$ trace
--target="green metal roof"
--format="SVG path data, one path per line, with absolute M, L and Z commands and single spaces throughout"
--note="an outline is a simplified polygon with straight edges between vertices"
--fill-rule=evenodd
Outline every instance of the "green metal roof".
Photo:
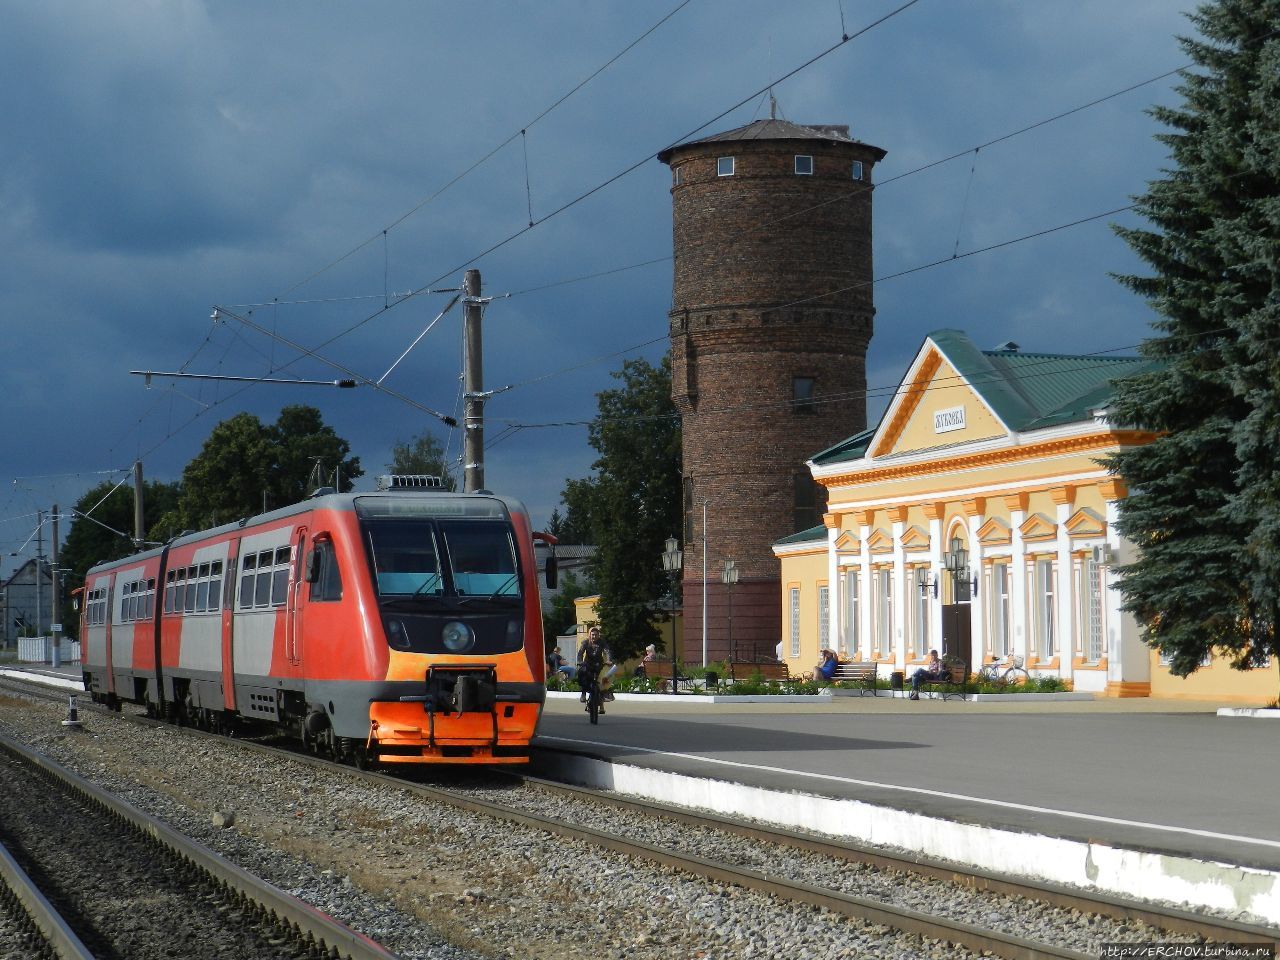
M 927 337 L 1010 431 L 1019 432 L 1087 420 L 1096 410 L 1110 403 L 1113 381 L 1145 372 L 1155 366 L 1153 361 L 1138 357 L 1026 353 L 1015 347 L 985 351 L 979 350 L 961 330 L 943 329 L 931 333 Z M 817 465 L 824 465 L 862 459 L 878 426 L 830 447 L 812 458 Z
M 774 546 L 823 541 L 827 540 L 827 528 L 822 524 L 817 526 L 798 532 L 774 541 Z

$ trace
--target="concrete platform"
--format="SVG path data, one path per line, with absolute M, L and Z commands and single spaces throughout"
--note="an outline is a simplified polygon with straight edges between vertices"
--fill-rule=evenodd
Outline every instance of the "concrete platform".
M 1145 700 L 950 702 L 864 697 L 805 704 L 676 704 L 649 699 L 614 700 L 598 726 L 591 726 L 576 699 L 549 701 L 537 742 L 539 763 L 582 782 L 658 799 L 910 850 L 921 854 L 1078 886 L 1175 902 L 1192 909 L 1212 907 L 1280 928 L 1280 822 L 1273 805 L 1280 782 L 1271 723 L 1231 723 L 1214 716 L 1218 704 Z

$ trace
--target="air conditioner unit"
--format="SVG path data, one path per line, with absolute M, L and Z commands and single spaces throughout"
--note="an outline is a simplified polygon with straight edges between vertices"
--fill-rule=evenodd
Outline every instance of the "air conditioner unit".
M 1107 544 L 1093 545 L 1092 552 L 1092 558 L 1095 563 L 1106 565 L 1113 563 L 1113 552 L 1111 546 Z
M 444 486 L 442 478 L 430 475 L 382 475 L 377 478 L 376 489 L 382 491 L 393 489 L 438 489 Z

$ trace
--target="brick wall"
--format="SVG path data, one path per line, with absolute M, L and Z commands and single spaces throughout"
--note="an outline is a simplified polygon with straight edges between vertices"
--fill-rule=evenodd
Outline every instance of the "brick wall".
M 683 470 L 691 484 L 692 536 L 685 545 L 684 602 L 691 640 L 700 648 L 703 499 L 707 505 L 708 596 L 708 647 L 727 654 L 727 616 L 712 625 L 712 611 L 722 603 L 721 561 L 734 558 L 743 578 L 734 593 L 734 638 L 737 648 L 772 651 L 781 634 L 779 565 L 770 548 L 774 541 L 795 531 L 795 479 L 810 456 L 865 428 L 865 357 L 873 326 L 870 175 L 880 150 L 866 145 L 815 140 L 745 140 L 685 145 L 671 151 L 668 161 L 680 179 L 673 187 L 675 272 L 674 305 L 669 315 L 673 366 L 673 397 L 683 416 Z M 813 409 L 801 412 L 792 405 L 795 377 L 814 379 Z M 794 173 L 796 154 L 813 156 L 813 176 Z M 734 156 L 734 176 L 716 176 L 717 157 Z M 864 181 L 851 178 L 855 159 L 863 163 Z M 811 523 L 821 522 L 821 502 Z

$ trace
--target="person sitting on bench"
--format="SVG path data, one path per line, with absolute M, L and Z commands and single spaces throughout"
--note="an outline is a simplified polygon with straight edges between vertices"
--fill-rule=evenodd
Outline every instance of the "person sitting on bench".
M 839 664 L 838 658 L 834 650 L 824 649 L 820 652 L 822 659 L 813 671 L 812 677 L 813 681 L 831 681 L 835 674 Z
M 908 699 L 919 700 L 919 690 L 922 683 L 943 680 L 946 674 L 939 659 L 937 650 L 930 650 L 924 667 L 915 671 L 911 678 L 911 692 Z

